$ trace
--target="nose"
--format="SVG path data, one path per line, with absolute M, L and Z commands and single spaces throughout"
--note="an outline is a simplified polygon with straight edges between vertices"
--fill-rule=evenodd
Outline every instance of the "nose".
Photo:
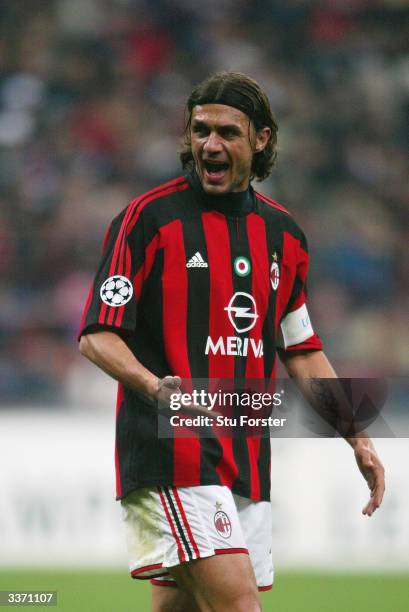
M 221 141 L 219 135 L 215 132 L 210 132 L 210 133 L 204 145 L 204 151 L 210 154 L 219 152 L 222 150 L 222 146 Z

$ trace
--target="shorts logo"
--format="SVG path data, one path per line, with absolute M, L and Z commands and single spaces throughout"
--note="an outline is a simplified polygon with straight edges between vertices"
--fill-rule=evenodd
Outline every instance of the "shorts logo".
M 219 511 L 215 513 L 214 520 L 214 524 L 216 529 L 220 536 L 224 538 L 229 538 L 232 532 L 232 528 L 230 520 L 226 513 L 223 511 Z
M 240 256 L 235 258 L 234 263 L 234 270 L 237 275 L 241 277 L 244 277 L 248 275 L 251 271 L 251 266 L 250 262 L 247 258 L 243 256 Z
M 133 286 L 129 279 L 120 275 L 114 275 L 105 280 L 100 289 L 100 296 L 102 301 L 107 305 L 113 307 L 119 307 L 124 305 L 131 300 L 133 293 Z
M 272 287 L 274 291 L 278 288 L 280 279 L 279 268 L 278 264 L 274 261 L 271 266 L 270 271 L 270 278 Z

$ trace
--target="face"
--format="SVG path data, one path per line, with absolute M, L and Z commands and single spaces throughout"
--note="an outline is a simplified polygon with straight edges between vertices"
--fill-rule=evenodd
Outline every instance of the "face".
M 219 195 L 231 192 L 237 192 L 246 190 L 249 184 L 252 162 L 254 153 L 263 150 L 267 144 L 272 131 L 266 127 L 256 133 L 252 123 L 244 113 L 236 108 L 220 104 L 205 104 L 195 106 L 192 111 L 191 124 L 191 148 L 197 172 L 205 192 L 211 195 Z

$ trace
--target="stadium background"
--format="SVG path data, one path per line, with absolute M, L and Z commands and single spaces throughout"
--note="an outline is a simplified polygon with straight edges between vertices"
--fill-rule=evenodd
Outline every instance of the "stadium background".
M 273 176 L 260 189 L 289 208 L 309 238 L 312 265 L 310 284 L 312 319 L 340 376 L 406 376 L 408 370 L 409 184 L 407 158 L 409 139 L 409 3 L 405 0 L 252 0 L 152 0 L 3 0 L 0 9 L 0 588 L 59 589 L 61 610 L 144 610 L 147 587 L 128 581 L 119 509 L 113 500 L 113 384 L 78 356 L 75 340 L 79 319 L 107 223 L 136 194 L 181 172 L 176 151 L 183 124 L 183 104 L 193 84 L 217 69 L 237 69 L 250 73 L 266 88 L 279 124 L 279 157 Z M 408 441 L 395 439 L 377 442 L 389 473 L 388 492 L 382 511 L 369 520 L 359 516 L 367 495 L 347 446 L 340 440 L 275 441 L 273 470 L 277 588 L 265 597 L 266 610 L 404 610 L 408 600 L 409 538 Z M 63 569 L 51 576 L 44 568 Z M 407 408 L 407 398 L 402 398 L 402 414 Z

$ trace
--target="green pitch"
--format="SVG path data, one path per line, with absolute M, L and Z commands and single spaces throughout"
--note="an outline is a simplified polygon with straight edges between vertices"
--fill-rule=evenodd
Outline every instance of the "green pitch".
M 409 575 L 387 574 L 354 574 L 356 575 L 307 573 L 278 573 L 273 591 L 262 594 L 263 608 L 265 612 L 398 612 L 407 612 L 409 608 Z M 148 583 L 131 580 L 125 573 L 116 571 L 33 571 L 29 569 L 25 571 L 0 571 L 0 590 L 58 590 L 58 607 L 31 606 L 27 609 L 34 609 L 64 612 L 150 612 L 150 588 Z M 12 608 L 1 606 L 4 610 Z

